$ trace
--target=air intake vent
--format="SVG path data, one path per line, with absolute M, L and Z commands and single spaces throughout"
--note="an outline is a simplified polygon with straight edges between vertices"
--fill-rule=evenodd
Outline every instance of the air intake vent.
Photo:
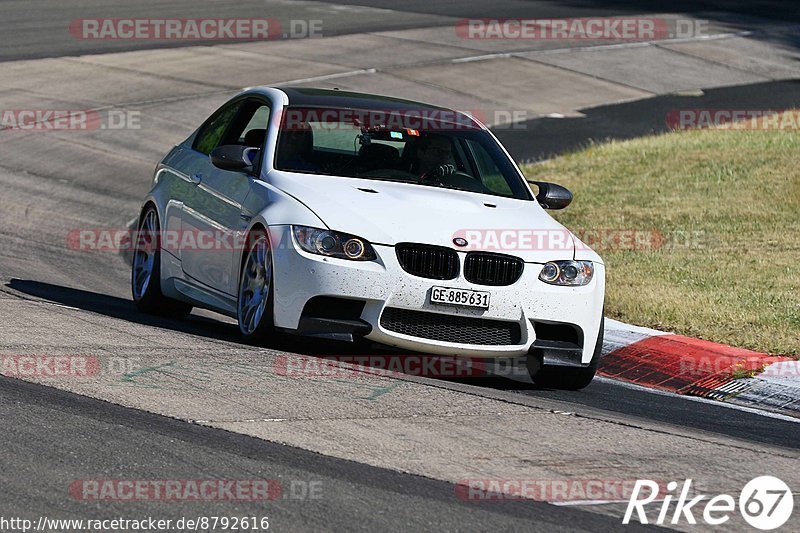
M 457 278 L 459 271 L 459 262 L 457 254 L 454 250 L 443 247 L 429 245 L 409 243 L 401 243 L 395 247 L 397 257 L 402 268 L 407 272 L 416 276 L 433 279 L 446 280 Z
M 524 264 L 522 260 L 515 257 L 499 254 L 480 252 L 469 252 L 466 257 L 464 271 L 465 278 L 469 281 L 477 284 L 495 286 L 511 285 L 519 279 L 523 272 Z
M 519 345 L 521 337 L 521 329 L 519 323 L 472 317 L 450 315 L 387 307 L 380 318 L 380 325 L 387 330 L 415 337 L 446 342 L 476 345 L 493 345 L 498 346 Z

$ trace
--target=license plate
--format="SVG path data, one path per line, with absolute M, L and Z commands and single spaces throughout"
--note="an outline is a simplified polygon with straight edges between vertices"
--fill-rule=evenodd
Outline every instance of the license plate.
M 456 306 L 473 307 L 488 309 L 490 297 L 490 293 L 485 291 L 479 291 L 441 287 L 433 287 L 431 291 L 431 303 Z

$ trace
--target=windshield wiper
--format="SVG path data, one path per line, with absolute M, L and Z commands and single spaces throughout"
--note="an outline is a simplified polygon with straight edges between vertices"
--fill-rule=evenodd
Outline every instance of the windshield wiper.
M 396 177 L 378 176 L 356 176 L 357 178 L 362 179 L 367 179 L 383 181 L 390 181 L 408 183 L 419 183 L 418 180 L 411 178 Z

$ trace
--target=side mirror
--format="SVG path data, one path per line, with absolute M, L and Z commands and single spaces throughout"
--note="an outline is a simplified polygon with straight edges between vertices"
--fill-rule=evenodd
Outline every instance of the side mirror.
M 237 145 L 223 145 L 213 149 L 209 156 L 212 164 L 216 167 L 223 170 L 232 171 L 245 172 L 249 174 L 254 171 L 253 164 L 258 154 L 259 148 Z
M 543 208 L 547 209 L 556 210 L 566 208 L 571 202 L 573 198 L 571 191 L 564 187 L 555 183 L 534 181 L 533 183 L 538 186 L 539 191 L 535 198 Z

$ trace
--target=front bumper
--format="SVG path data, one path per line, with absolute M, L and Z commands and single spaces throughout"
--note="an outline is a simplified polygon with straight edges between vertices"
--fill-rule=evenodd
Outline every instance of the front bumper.
M 392 246 L 373 245 L 379 259 L 371 262 L 357 262 L 310 254 L 297 248 L 292 238 L 289 226 L 271 226 L 270 230 L 274 259 L 274 318 L 276 327 L 292 330 L 298 330 L 305 305 L 312 297 L 329 296 L 360 300 L 365 302 L 360 318 L 372 328 L 364 337 L 375 342 L 407 350 L 442 355 L 460 355 L 474 357 L 501 357 L 527 354 L 537 338 L 535 324 L 568 324 L 574 326 L 581 341 L 581 358 L 574 363 L 585 365 L 589 363 L 594 352 L 603 309 L 605 271 L 602 264 L 597 264 L 593 280 L 584 287 L 558 287 L 541 282 L 538 277 L 542 265 L 527 262 L 520 280 L 509 286 L 492 286 L 478 285 L 463 279 L 463 267 L 458 278 L 450 280 L 435 280 L 414 276 L 402 270 Z M 454 331 L 452 341 L 438 340 L 405 334 L 389 328 L 381 320 L 387 308 L 445 315 L 430 318 L 457 325 L 447 331 Z M 511 344 L 480 344 L 459 342 L 457 323 L 475 323 L 464 319 L 480 319 L 490 324 L 496 321 L 519 324 L 519 340 Z M 490 307 L 486 310 L 453 307 L 430 303 L 430 289 L 435 285 L 491 292 Z M 458 253 L 462 266 L 465 252 Z

